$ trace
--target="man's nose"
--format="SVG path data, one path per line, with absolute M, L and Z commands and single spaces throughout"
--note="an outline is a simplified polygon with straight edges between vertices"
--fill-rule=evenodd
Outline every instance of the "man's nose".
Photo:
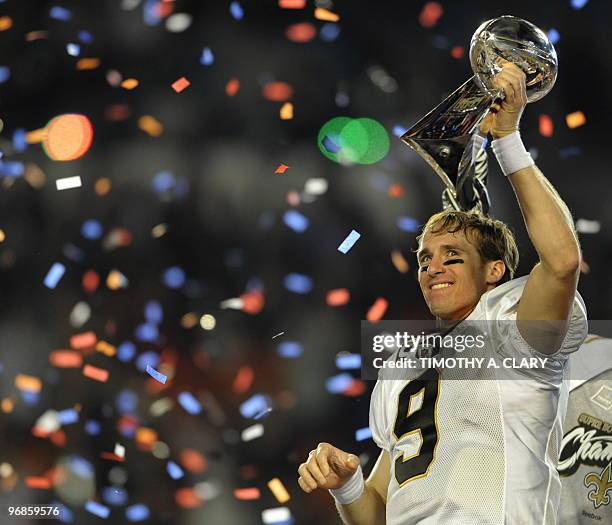
M 427 272 L 430 277 L 433 277 L 441 273 L 445 273 L 445 267 L 442 260 L 433 256 L 429 263 L 428 267 Z

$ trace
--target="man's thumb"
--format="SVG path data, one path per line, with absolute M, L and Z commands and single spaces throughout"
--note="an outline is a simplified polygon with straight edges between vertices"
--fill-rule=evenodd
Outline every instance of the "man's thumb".
M 345 461 L 345 465 L 348 471 L 354 472 L 357 469 L 359 465 L 359 461 L 357 457 L 353 454 L 349 454 Z

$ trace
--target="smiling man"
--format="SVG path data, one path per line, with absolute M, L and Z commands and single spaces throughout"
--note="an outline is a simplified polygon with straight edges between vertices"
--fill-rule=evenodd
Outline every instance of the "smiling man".
M 321 443 L 299 467 L 299 486 L 308 493 L 318 488 L 329 489 L 345 525 L 444 525 L 448 524 L 545 525 L 558 523 L 560 483 L 556 467 L 567 398 L 564 377 L 568 355 L 578 349 L 587 334 L 586 310 L 577 290 L 581 255 L 570 212 L 548 180 L 540 172 L 522 144 L 517 126 L 526 103 L 525 76 L 519 68 L 506 62 L 494 81 L 506 98 L 485 117 L 480 132 L 493 135 L 492 148 L 515 193 L 531 240 L 540 260 L 527 276 L 514 279 L 519 255 L 513 235 L 504 223 L 473 212 L 444 211 L 431 217 L 424 226 L 418 245 L 419 284 L 431 314 L 451 327 L 445 334 L 462 333 L 470 323 L 486 323 L 487 343 L 479 355 L 519 361 L 539 358 L 546 365 L 528 369 L 481 368 L 468 370 L 430 368 L 410 379 L 392 380 L 379 375 L 370 403 L 370 428 L 381 453 L 369 477 L 365 481 L 357 457 L 327 443 Z

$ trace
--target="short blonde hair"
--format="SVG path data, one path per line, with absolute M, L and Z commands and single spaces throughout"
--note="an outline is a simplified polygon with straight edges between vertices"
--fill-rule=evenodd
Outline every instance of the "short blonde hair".
M 447 210 L 435 214 L 429 218 L 417 240 L 419 244 L 426 233 L 434 234 L 463 232 L 467 239 L 471 242 L 470 237 L 476 238 L 474 244 L 482 258 L 485 262 L 498 260 L 502 260 L 506 267 L 506 271 L 498 284 L 506 282 L 513 278 L 519 263 L 519 253 L 514 235 L 508 226 L 501 221 L 488 217 L 477 211 L 464 212 L 464 211 Z

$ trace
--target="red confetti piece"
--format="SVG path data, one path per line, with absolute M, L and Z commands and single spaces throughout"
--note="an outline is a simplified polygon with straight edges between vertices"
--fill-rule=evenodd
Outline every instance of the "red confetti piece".
M 111 452 L 102 452 L 100 455 L 101 458 L 107 460 L 119 462 L 124 462 L 126 458 L 117 455 Z
M 71 350 L 57 350 L 52 352 L 49 356 L 49 361 L 51 365 L 60 368 L 81 368 L 83 359 L 82 354 Z
M 333 289 L 328 291 L 326 297 L 326 303 L 330 306 L 339 306 L 344 305 L 348 303 L 350 299 L 350 294 L 349 290 L 345 288 L 339 289 Z
M 47 477 L 29 476 L 24 479 L 26 487 L 37 489 L 50 489 L 52 485 L 50 480 Z
M 93 270 L 89 270 L 82 276 L 82 284 L 83 290 L 87 293 L 92 293 L 96 291 L 99 286 L 100 282 L 100 278 L 98 274 Z
M 441 5 L 437 2 L 427 2 L 423 7 L 419 16 L 419 23 L 424 27 L 432 27 L 436 25 L 439 19 L 443 14 L 443 9 Z
M 261 495 L 259 489 L 255 487 L 251 488 L 234 489 L 234 497 L 239 500 L 255 500 L 259 499 Z
M 101 382 L 107 382 L 109 375 L 109 371 L 87 364 L 83 369 L 83 375 L 91 379 Z
M 405 192 L 401 185 L 397 184 L 393 184 L 389 186 L 388 191 L 388 196 L 391 198 L 399 198 L 404 196 Z
M 381 297 L 376 299 L 376 300 L 367 313 L 366 319 L 371 322 L 376 322 L 380 320 L 384 315 L 387 309 L 388 305 L 388 301 Z
M 254 373 L 251 367 L 247 366 L 242 366 L 238 371 L 233 383 L 233 388 L 234 392 L 238 394 L 242 394 L 248 391 L 252 384 L 254 377 Z
M 97 340 L 97 335 L 92 331 L 73 335 L 70 339 L 70 345 L 72 349 L 77 350 L 81 350 L 95 347 Z
M 278 3 L 280 8 L 287 9 L 302 9 L 304 8 L 306 4 L 306 0 L 279 0 Z
M 207 462 L 203 455 L 199 451 L 192 449 L 188 448 L 181 451 L 180 454 L 179 459 L 183 467 L 188 471 L 192 473 L 197 474 L 201 473 L 205 471 L 207 466 Z
M 311 41 L 315 37 L 317 32 L 315 27 L 311 24 L 307 22 L 302 22 L 304 23 L 299 23 L 289 26 L 286 31 L 286 37 L 290 40 L 294 42 L 301 43 L 305 43 Z
M 451 56 L 456 59 L 460 59 L 464 56 L 465 50 L 463 47 L 459 46 L 454 46 L 451 51 Z
M 283 174 L 291 167 L 289 166 L 284 164 L 280 164 L 275 171 L 275 174 Z
M 189 509 L 194 508 L 200 507 L 202 505 L 202 501 L 194 489 L 190 488 L 180 488 L 175 493 L 175 501 L 180 507 Z
M 541 135 L 545 137 L 549 137 L 553 136 L 554 128 L 553 121 L 549 116 L 545 114 L 541 114 L 539 117 L 539 131 Z
M 358 397 L 364 394 L 366 390 L 367 385 L 366 385 L 365 381 L 354 379 L 349 385 L 343 392 L 344 395 L 351 397 Z
M 240 83 L 238 79 L 234 78 L 231 78 L 226 85 L 225 90 L 227 95 L 231 97 L 235 96 L 239 90 L 240 88 Z
M 185 77 L 182 77 L 173 82 L 171 86 L 178 93 L 179 93 L 185 90 L 190 84 L 189 80 Z
M 263 293 L 258 290 L 247 292 L 240 296 L 243 302 L 242 311 L 246 313 L 252 314 L 256 314 L 260 312 L 265 304 L 265 299 Z
M 293 87 L 284 82 L 268 82 L 262 89 L 262 94 L 264 98 L 271 101 L 282 102 L 286 101 L 292 97 L 294 93 Z
M 49 437 L 50 441 L 56 446 L 61 447 L 65 447 L 67 443 L 67 437 L 64 431 L 62 430 L 58 430 L 58 431 L 51 433 Z

